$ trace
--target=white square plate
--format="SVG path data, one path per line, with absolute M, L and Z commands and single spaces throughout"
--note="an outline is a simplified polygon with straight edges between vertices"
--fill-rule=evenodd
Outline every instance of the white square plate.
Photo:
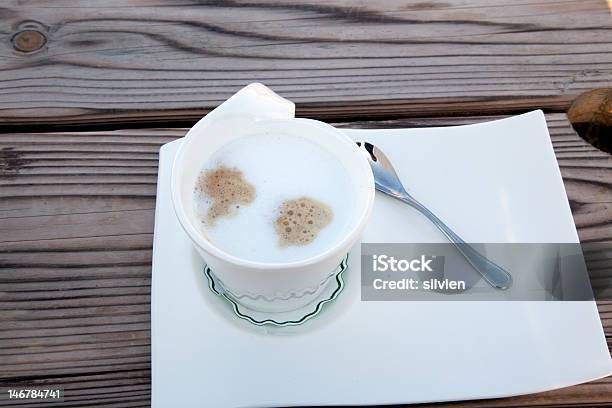
M 257 407 L 272 406 L 411 403 L 500 397 L 537 392 L 572 385 L 609 375 L 612 369 L 610 356 L 594 302 L 360 302 L 359 247 L 352 252 L 345 291 L 316 318 L 302 326 L 280 331 L 258 328 L 236 318 L 227 304 L 209 291 L 202 270 L 203 262 L 196 254 L 173 213 L 170 191 L 170 171 L 180 139 L 163 146 L 160 153 L 153 260 L 152 303 L 152 407 Z M 542 111 L 535 112 L 488 123 L 446 128 L 371 130 L 343 130 L 351 137 L 376 143 L 390 158 L 409 191 L 470 242 L 579 242 Z M 373 217 L 364 235 L 364 242 L 445 242 L 443 237 L 426 219 L 406 205 L 377 194 Z

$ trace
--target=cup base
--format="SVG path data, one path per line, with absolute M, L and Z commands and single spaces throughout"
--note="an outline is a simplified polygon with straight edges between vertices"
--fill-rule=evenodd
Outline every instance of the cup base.
M 232 305 L 234 313 L 237 317 L 258 326 L 262 326 L 266 325 L 283 327 L 300 325 L 319 314 L 322 310 L 325 304 L 335 300 L 343 290 L 344 286 L 342 275 L 348 267 L 348 253 L 337 268 L 333 272 L 327 282 L 317 294 L 316 298 L 304 306 L 291 311 L 279 312 L 261 311 L 251 308 L 240 302 L 228 291 L 223 286 L 220 280 L 216 277 L 211 269 L 205 264 L 203 271 L 208 281 L 210 290 L 217 295 L 222 297 Z

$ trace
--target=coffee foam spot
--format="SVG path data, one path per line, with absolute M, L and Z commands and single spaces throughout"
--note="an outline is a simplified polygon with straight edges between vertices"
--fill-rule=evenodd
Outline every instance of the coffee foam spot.
M 280 208 L 279 215 L 275 222 L 275 229 L 279 239 L 279 244 L 281 247 L 306 245 L 315 240 L 319 232 L 329 224 L 333 217 L 333 213 L 330 207 L 320 201 L 307 197 L 303 197 L 296 199 L 283 202 Z
M 213 226 L 218 218 L 230 216 L 242 205 L 252 203 L 256 196 L 255 188 L 243 178 L 242 171 L 235 168 L 230 168 L 223 166 L 216 167 L 218 168 L 206 170 L 198 179 L 195 189 L 207 196 L 203 198 L 209 205 L 206 220 L 209 225 Z

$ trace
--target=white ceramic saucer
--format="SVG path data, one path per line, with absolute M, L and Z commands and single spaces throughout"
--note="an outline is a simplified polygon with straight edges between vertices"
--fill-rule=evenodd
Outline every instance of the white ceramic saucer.
M 591 301 L 561 302 L 364 302 L 360 300 L 359 245 L 352 250 L 343 293 L 320 314 L 303 325 L 276 329 L 256 326 L 237 318 L 226 301 L 210 291 L 202 274 L 203 263 L 182 230 L 172 211 L 169 188 L 171 163 L 180 140 L 162 146 L 160 157 L 153 260 L 152 303 L 152 407 L 253 407 L 323 405 L 396 404 L 500 397 L 537 392 L 567 386 L 609 375 L 612 365 L 595 304 Z M 490 123 L 448 128 L 373 130 L 346 130 L 349 136 L 375 143 L 391 158 L 408 190 L 470 242 L 579 242 L 542 112 L 538 111 Z M 444 238 L 424 217 L 397 201 L 377 195 L 372 219 L 364 235 L 364 242 L 444 242 Z

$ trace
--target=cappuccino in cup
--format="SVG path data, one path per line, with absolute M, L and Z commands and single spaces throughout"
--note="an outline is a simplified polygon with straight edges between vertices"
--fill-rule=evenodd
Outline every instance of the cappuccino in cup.
M 200 231 L 208 240 L 220 249 L 238 258 L 257 262 L 282 263 L 304 260 L 324 252 L 335 245 L 349 233 L 354 214 L 355 187 L 348 172 L 337 158 L 322 146 L 303 137 L 278 133 L 259 133 L 238 138 L 223 146 L 209 157 L 203 164 L 193 192 L 193 205 L 200 224 Z

